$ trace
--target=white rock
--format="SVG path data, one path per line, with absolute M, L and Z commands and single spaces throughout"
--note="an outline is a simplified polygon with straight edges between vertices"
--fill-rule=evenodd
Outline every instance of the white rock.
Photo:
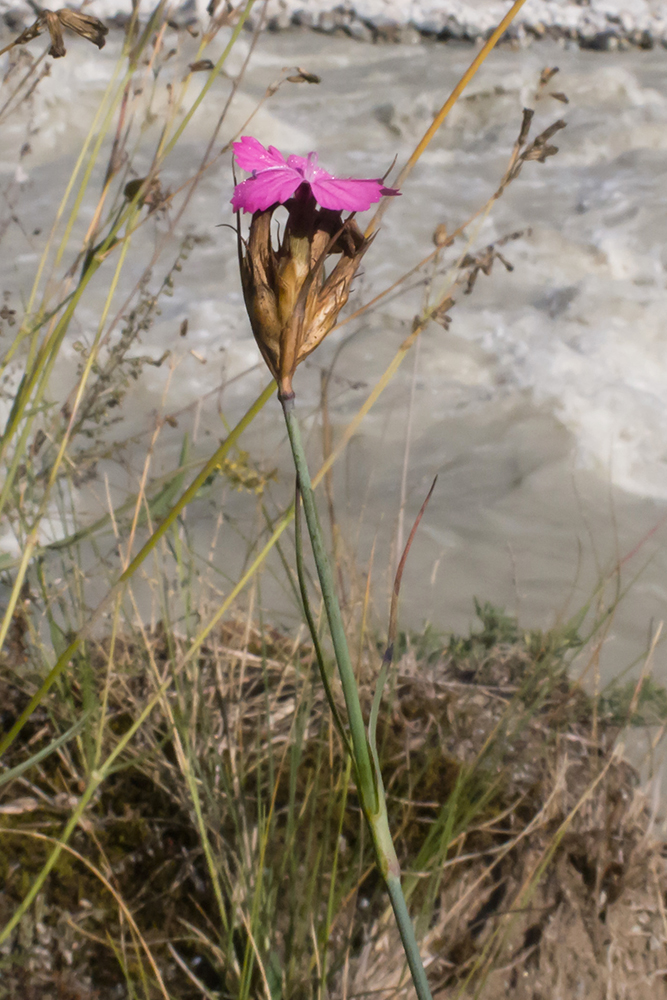
M 335 30 L 342 26 L 362 38 L 364 25 L 372 31 L 392 37 L 395 30 L 410 26 L 421 32 L 474 40 L 491 32 L 509 10 L 509 0 L 269 0 L 268 21 L 274 28 L 284 28 L 295 22 L 326 30 Z M 667 0 L 590 0 L 585 4 L 569 0 L 531 0 L 518 14 L 511 31 L 519 36 L 525 31 L 539 35 L 551 30 L 567 33 L 582 40 L 589 40 L 604 34 L 627 36 L 648 32 L 656 40 L 667 40 Z M 93 0 L 85 9 L 102 18 L 131 12 L 131 0 Z M 26 0 L 0 0 L 0 12 L 21 11 L 28 22 L 33 12 Z M 186 0 L 181 7 L 206 20 L 207 0 Z

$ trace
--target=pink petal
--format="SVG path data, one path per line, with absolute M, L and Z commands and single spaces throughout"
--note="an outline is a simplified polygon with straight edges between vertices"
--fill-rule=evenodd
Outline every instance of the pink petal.
M 234 211 L 241 210 L 252 213 L 265 210 L 275 203 L 283 203 L 291 197 L 303 181 L 302 176 L 296 171 L 285 166 L 262 170 L 255 176 L 251 177 L 237 185 L 231 200 Z
M 310 184 L 314 197 L 322 208 L 345 211 L 365 211 L 373 204 L 379 201 L 384 195 L 399 195 L 398 191 L 384 187 L 380 179 L 343 179 L 335 178 L 328 174 L 324 170 L 318 169 Z
M 304 174 L 311 168 L 311 172 L 316 165 L 317 161 L 317 154 L 312 152 L 306 157 L 302 157 L 296 154 L 291 154 L 287 159 L 288 165 L 293 168 Z
M 267 150 L 256 138 L 249 136 L 243 136 L 240 141 L 233 143 L 234 155 L 238 165 L 241 169 L 251 172 L 278 166 L 285 166 L 286 161 L 281 153 L 274 146 L 269 146 Z

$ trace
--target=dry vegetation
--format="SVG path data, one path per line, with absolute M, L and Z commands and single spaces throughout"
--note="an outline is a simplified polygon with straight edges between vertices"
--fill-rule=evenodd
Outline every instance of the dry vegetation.
M 329 997 L 410 996 L 399 946 L 364 836 L 352 781 L 321 690 L 310 646 L 246 621 L 218 629 L 152 713 L 95 797 L 37 899 L 2 949 L 4 997 L 124 997 L 127 979 L 145 983 L 145 996 L 168 996 L 239 996 L 245 974 L 248 996 L 317 997 L 325 962 Z M 667 996 L 665 903 L 667 895 L 666 859 L 651 834 L 653 816 L 633 770 L 612 750 L 623 723 L 609 698 L 596 705 L 566 673 L 582 643 L 573 628 L 524 634 L 513 621 L 488 606 L 478 609 L 483 627 L 464 639 L 436 635 L 404 636 L 379 739 L 393 830 L 407 873 L 406 886 L 420 929 L 434 996 L 643 998 Z M 89 722 L 27 774 L 21 774 L 3 787 L 0 916 L 7 919 L 46 859 L 68 813 L 84 787 L 96 705 L 106 696 L 105 753 L 141 712 L 187 642 L 161 630 L 128 638 L 91 647 L 67 690 L 43 703 L 7 762 L 13 768 L 48 745 L 89 708 Z M 5 728 L 24 704 L 32 673 L 29 648 L 18 676 L 15 649 L 1 664 Z M 188 773 L 195 774 L 211 857 L 228 922 L 226 934 L 189 793 Z M 376 649 L 367 647 L 362 665 L 369 678 L 380 658 Z M 657 717 L 665 710 L 658 688 L 650 690 Z
M 150 449 L 181 414 L 158 419 L 139 490 L 95 523 L 80 525 L 73 515 L 78 490 L 123 449 L 108 442 L 128 391 L 157 359 L 134 353 L 200 237 L 176 229 L 201 178 L 230 148 L 224 120 L 249 64 L 227 86 L 228 103 L 213 116 L 210 142 L 173 191 L 161 188 L 161 170 L 226 59 L 205 57 L 218 32 L 237 30 L 252 4 L 213 3 L 207 31 L 172 25 L 161 6 L 143 28 L 134 16 L 126 26 L 123 78 L 108 95 L 106 124 L 91 129 L 85 147 L 101 169 L 72 176 L 72 197 L 50 234 L 25 313 L 3 305 L 8 347 L 0 362 L 2 399 L 12 406 L 0 443 L 5 466 L 0 509 L 22 555 L 1 557 L 8 600 L 0 642 L 0 735 L 5 738 L 34 697 L 37 706 L 9 746 L 0 775 L 0 1000 L 107 1000 L 136 997 L 296 1000 L 409 996 L 401 952 L 364 829 L 349 762 L 343 755 L 309 642 L 270 628 L 249 610 L 243 618 L 236 598 L 290 522 L 290 511 L 262 508 L 270 529 L 248 543 L 249 568 L 220 595 L 203 589 L 182 514 L 203 487 L 226 485 L 261 496 L 273 474 L 237 448 L 240 423 L 206 463 L 188 455 L 186 433 L 178 467 L 153 477 Z M 587 656 L 577 625 L 529 633 L 489 606 L 477 608 L 483 628 L 465 639 L 425 633 L 401 637 L 377 733 L 391 822 L 435 997 L 514 997 L 525 1000 L 667 997 L 667 870 L 652 831 L 655 818 L 632 769 L 613 751 L 624 725 L 666 722 L 667 694 L 654 684 L 618 686 L 595 700 L 570 678 L 573 658 Z M 526 112 L 501 185 L 474 217 L 435 232 L 436 249 L 381 295 L 341 321 L 352 322 L 415 274 L 426 289 L 423 310 L 374 392 L 378 395 L 431 319 L 448 326 L 455 294 L 472 292 L 479 275 L 510 263 L 499 252 L 517 233 L 475 251 L 466 233 L 531 161 L 545 162 L 560 120 L 529 140 L 532 113 Z M 28 136 L 34 90 L 48 81 L 50 63 L 28 51 L 41 33 L 54 58 L 64 55 L 63 26 L 102 47 L 107 28 L 65 9 L 46 13 L 12 41 L 0 121 L 24 116 Z M 51 372 L 87 283 L 98 270 L 110 289 L 98 330 L 76 346 L 80 363 L 64 393 L 52 388 Z M 162 525 L 141 548 L 135 568 L 152 553 L 157 628 L 143 624 L 128 577 L 119 578 L 150 526 Z M 134 234 L 150 221 L 158 237 L 153 259 L 131 260 L 139 278 L 121 308 L 110 312 L 114 286 Z M 365 628 L 349 621 L 359 653 L 362 701 L 368 711 L 382 653 Z M 83 544 L 110 592 L 94 610 L 87 601 Z M 284 83 L 318 83 L 318 76 L 292 66 L 262 96 L 260 106 Z M 18 193 L 9 185 L 0 239 L 12 230 Z M 197 97 L 187 96 L 191 73 L 211 73 Z M 327 442 L 327 456 L 340 454 L 356 426 L 353 420 L 342 440 Z M 82 204 L 88 213 L 82 241 L 71 235 Z M 264 6 L 258 2 L 250 55 L 259 38 Z M 247 411 L 248 424 L 269 396 L 266 392 Z M 140 171 L 132 158 L 154 144 Z M 550 68 L 541 75 L 539 97 L 553 76 Z M 43 541 L 61 516 L 59 538 Z M 280 550 L 287 581 L 296 588 L 288 562 Z

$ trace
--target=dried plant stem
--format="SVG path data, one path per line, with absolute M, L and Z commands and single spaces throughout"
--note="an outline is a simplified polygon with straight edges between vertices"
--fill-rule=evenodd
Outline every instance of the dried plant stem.
M 395 187 L 400 188 L 408 177 L 417 162 L 467 86 L 516 16 L 527 0 L 515 0 L 511 8 L 487 40 L 457 84 L 416 147 L 394 182 Z M 379 205 L 364 234 L 368 237 L 377 230 L 383 215 L 391 199 L 385 198 Z
M 86 622 L 54 664 L 39 688 L 10 730 L 0 741 L 0 756 L 4 753 L 13 742 L 33 712 L 58 678 L 67 667 L 86 637 L 119 592 L 169 529 L 183 509 L 192 501 L 211 473 L 215 471 L 218 465 L 271 396 L 276 384 L 271 382 L 254 402 L 225 440 L 211 457 L 148 539 Z
M 399 187 L 406 180 L 412 169 L 466 87 L 516 16 L 527 0 L 515 0 L 511 8 L 488 39 L 457 84 L 447 100 L 436 116 L 400 173 L 396 183 Z
M 87 786 L 80 798 L 51 854 L 33 882 L 27 894 L 10 919 L 0 931 L 0 945 L 6 941 L 14 929 L 18 925 L 39 892 L 49 873 L 57 862 L 60 854 L 80 822 L 88 805 L 94 797 L 110 772 L 115 761 L 122 753 L 158 703 L 163 695 L 170 681 L 166 681 L 148 702 L 139 716 L 118 742 L 113 750 L 102 764 L 90 774 Z M 168 995 L 165 990 L 163 995 L 168 999 Z
M 309 534 L 347 710 L 358 794 L 363 812 L 370 830 L 378 868 L 386 884 L 418 1000 L 432 1000 L 414 931 L 401 886 L 399 865 L 390 832 L 382 777 L 373 760 L 373 752 L 368 740 L 355 676 L 339 604 L 335 590 L 332 570 L 325 546 L 306 457 L 294 406 L 294 395 L 281 400 Z

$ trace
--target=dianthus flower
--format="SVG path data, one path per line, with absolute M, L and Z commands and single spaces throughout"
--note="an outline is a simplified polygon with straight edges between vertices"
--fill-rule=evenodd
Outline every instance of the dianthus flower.
M 351 284 L 371 240 L 366 239 L 351 215 L 343 221 L 341 213 L 363 211 L 386 195 L 396 195 L 400 192 L 385 187 L 380 179 L 339 179 L 317 166 L 317 154 L 284 157 L 275 147 L 264 148 L 259 141 L 247 135 L 233 145 L 237 165 L 253 175 L 235 187 L 232 203 L 234 210 L 253 213 L 247 242 L 238 231 L 239 262 L 245 302 L 255 339 L 284 400 L 293 396 L 292 378 L 298 364 L 316 348 L 333 327 L 349 296 Z M 271 230 L 272 214 L 281 203 L 289 210 L 281 243 L 274 249 Z M 340 257 L 329 273 L 325 273 L 325 262 L 334 254 Z
M 318 165 L 318 154 L 312 151 L 307 157 L 291 155 L 286 159 L 275 146 L 269 146 L 267 150 L 255 137 L 245 136 L 233 146 L 236 163 L 241 169 L 251 172 L 252 176 L 235 187 L 232 203 L 234 210 L 253 213 L 265 210 L 273 205 L 287 203 L 302 185 L 309 188 L 315 200 L 322 208 L 338 211 L 365 211 L 384 196 L 399 194 L 396 190 L 385 187 L 380 179 L 336 178 Z

